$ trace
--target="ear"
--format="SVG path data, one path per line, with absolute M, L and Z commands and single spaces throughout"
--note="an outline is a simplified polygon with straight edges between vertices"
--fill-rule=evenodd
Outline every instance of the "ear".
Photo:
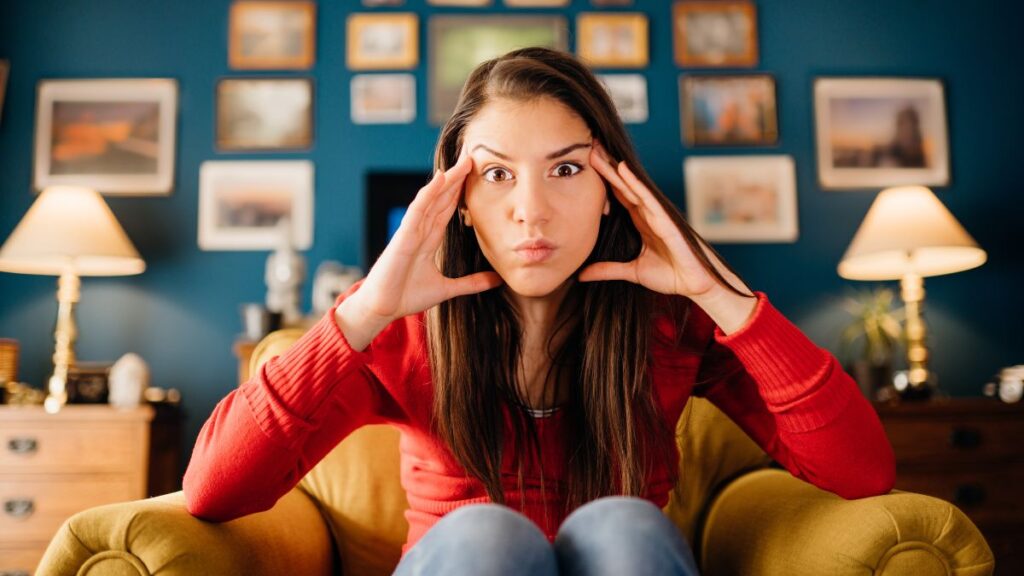
M 472 223 L 471 218 L 469 214 L 468 209 L 464 208 L 459 208 L 460 217 L 463 223 L 466 227 L 472 227 Z
M 606 216 L 610 214 L 610 201 L 606 196 L 606 200 L 603 207 L 602 213 Z

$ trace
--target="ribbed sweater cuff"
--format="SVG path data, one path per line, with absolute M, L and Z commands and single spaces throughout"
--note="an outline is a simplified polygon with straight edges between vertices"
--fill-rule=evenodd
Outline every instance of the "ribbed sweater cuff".
M 334 319 L 337 304 L 293 344 L 282 353 L 265 362 L 258 373 L 241 387 L 259 425 L 272 437 L 286 438 L 288 444 L 292 444 L 314 428 L 317 417 L 337 383 L 354 377 L 354 372 L 365 370 L 372 361 L 372 349 L 361 352 L 352 349 Z
M 713 334 L 717 342 L 726 346 L 734 353 L 758 385 L 761 395 L 774 411 L 783 411 L 803 403 L 802 409 L 796 409 L 789 414 L 802 422 L 792 422 L 794 428 L 809 429 L 825 424 L 838 415 L 849 399 L 852 387 L 840 379 L 831 378 L 835 366 L 833 357 L 815 344 L 770 303 L 765 293 L 756 291 L 758 300 L 754 312 L 743 327 L 727 336 L 717 325 Z

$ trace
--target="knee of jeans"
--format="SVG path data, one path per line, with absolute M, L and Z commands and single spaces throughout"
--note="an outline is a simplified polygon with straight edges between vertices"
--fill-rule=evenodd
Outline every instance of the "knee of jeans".
M 506 551 L 511 547 L 521 547 L 525 550 L 534 547 L 550 548 L 550 544 L 540 530 L 530 519 L 505 506 L 496 504 L 474 504 L 463 506 L 445 515 L 435 527 L 453 534 L 461 544 L 479 549 L 484 549 L 492 546 Z
M 658 507 L 649 501 L 641 498 L 625 496 L 611 496 L 594 500 L 575 510 L 566 518 L 560 529 L 560 536 L 567 534 L 575 536 L 583 535 L 588 539 L 600 539 L 604 533 L 620 541 L 634 538 L 645 540 L 652 536 L 670 529 L 676 531 L 675 525 Z

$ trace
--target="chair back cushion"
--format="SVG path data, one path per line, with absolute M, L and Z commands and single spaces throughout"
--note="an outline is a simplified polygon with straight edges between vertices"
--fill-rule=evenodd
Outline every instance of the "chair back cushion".
M 400 482 L 399 431 L 390 425 L 374 425 L 360 428 L 340 443 L 301 481 L 300 487 L 318 503 L 336 542 L 343 574 L 361 576 L 385 576 L 391 574 L 399 559 L 409 529 L 403 513 L 409 506 Z M 730 480 L 743 472 L 767 466 L 771 460 L 739 427 L 706 399 L 691 396 L 675 428 L 680 457 L 679 482 L 671 494 L 665 510 L 693 546 L 707 505 L 714 493 Z M 303 330 L 289 329 L 272 333 L 257 345 L 251 358 L 251 374 L 256 374 L 260 364 L 283 351 L 302 334 Z

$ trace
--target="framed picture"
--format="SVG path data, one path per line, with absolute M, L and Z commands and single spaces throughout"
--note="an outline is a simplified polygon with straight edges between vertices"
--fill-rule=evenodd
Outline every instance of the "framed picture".
M 200 167 L 198 244 L 202 250 L 272 250 L 278 245 L 279 223 L 284 218 L 288 219 L 293 247 L 301 251 L 312 246 L 314 167 L 310 160 L 294 161 L 205 161 Z
M 349 15 L 347 22 L 347 46 L 346 57 L 347 67 L 352 70 L 395 69 L 409 69 L 417 67 L 419 57 L 418 16 L 413 13 L 358 13 Z
M 404 0 L 362 0 L 362 5 L 369 7 L 394 6 L 399 6 L 404 4 Z
M 570 4 L 569 0 L 504 0 L 505 6 L 512 7 L 564 7 Z
M 623 122 L 628 124 L 643 123 L 648 120 L 648 107 L 647 84 L 646 78 L 640 74 L 596 74 L 597 78 L 607 89 Z
M 758 60 L 758 48 L 756 11 L 753 2 L 729 0 L 694 1 L 677 1 L 673 6 L 673 33 L 675 60 L 677 65 L 685 67 L 756 67 Z
M 870 78 L 818 78 L 814 84 L 817 154 L 820 185 L 827 189 L 876 188 L 908 184 L 932 186 L 945 186 L 949 184 L 949 148 L 943 83 L 936 79 Z
M 747 75 L 680 76 L 680 98 L 683 142 L 689 146 L 769 146 L 778 143 L 778 129 L 775 82 L 772 76 L 764 74 Z
M 795 242 L 798 236 L 795 165 L 792 157 L 785 155 L 761 155 L 757 156 L 703 156 L 686 158 L 684 164 L 687 216 L 688 221 L 700 235 L 708 241 L 723 242 Z
M 101 79 L 97 80 L 43 80 L 38 84 L 37 97 L 34 160 L 34 189 L 40 190 L 48 186 L 65 184 L 91 187 L 104 194 L 136 195 L 165 195 L 171 192 L 173 183 L 178 90 L 177 81 L 170 79 Z
M 471 16 L 456 15 L 434 16 L 429 21 L 428 51 L 429 55 L 429 119 L 431 123 L 439 125 L 444 123 L 454 110 L 463 85 L 471 72 L 479 63 L 518 48 L 533 46 L 540 46 L 567 51 L 567 21 L 560 16 L 503 15 Z
M 475 7 L 483 7 L 492 5 L 492 0 L 427 0 L 427 5 L 444 6 Z
M 307 149 L 313 145 L 313 84 L 310 78 L 224 78 L 218 82 L 216 90 L 216 145 L 219 150 L 274 150 Z
M 10 69 L 9 61 L 5 59 L 0 59 L 0 122 L 2 122 L 3 110 L 7 81 L 9 74 L 9 67 Z
M 239 0 L 233 3 L 230 8 L 229 43 L 229 66 L 233 69 L 310 69 L 315 61 L 316 6 L 314 2 L 302 0 L 274 1 Z
M 577 18 L 577 54 L 591 67 L 640 68 L 648 65 L 648 24 L 647 15 L 640 13 L 580 13 Z
M 409 123 L 415 119 L 416 107 L 415 77 L 411 74 L 356 74 L 351 79 L 351 115 L 353 123 L 360 124 Z

